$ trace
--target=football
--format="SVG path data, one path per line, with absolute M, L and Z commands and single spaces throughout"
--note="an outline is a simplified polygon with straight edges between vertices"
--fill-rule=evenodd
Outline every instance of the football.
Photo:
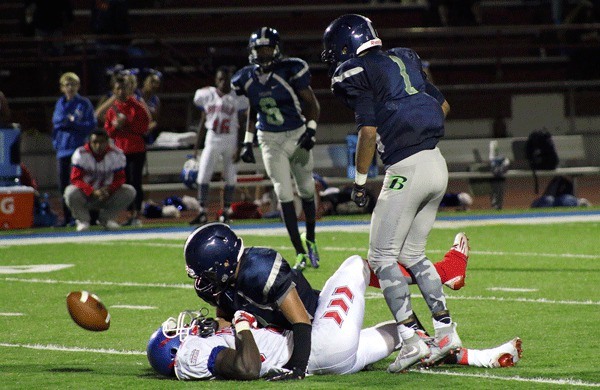
M 70 315 L 74 322 L 86 330 L 95 331 L 104 331 L 110 328 L 110 320 L 111 318 L 105 306 L 97 295 L 84 291 L 75 291 L 69 293 L 67 297 L 67 307 Z

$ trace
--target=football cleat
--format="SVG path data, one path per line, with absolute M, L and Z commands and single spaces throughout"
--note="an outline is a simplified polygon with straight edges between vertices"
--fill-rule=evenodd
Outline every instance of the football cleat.
M 231 221 L 232 210 L 229 208 L 223 210 L 221 215 L 219 217 L 219 222 L 227 224 L 229 224 Z
M 492 367 L 511 367 L 515 365 L 522 357 L 522 341 L 519 337 L 515 337 L 515 338 L 493 350 L 501 354 L 495 356 L 491 364 Z
M 90 223 L 88 222 L 76 220 L 76 231 L 79 232 L 85 231 L 89 230 L 90 226 Z
M 454 242 L 450 250 L 454 250 L 459 252 L 463 254 L 466 258 L 468 261 L 470 247 L 469 246 L 469 242 L 468 238 L 464 232 L 459 232 L 455 237 Z
M 306 268 L 307 260 L 310 261 L 307 254 L 302 253 L 298 253 L 297 256 L 295 266 L 294 264 L 293 269 L 301 271 L 305 268 Z
M 420 362 L 431 354 L 431 350 L 418 333 L 415 333 L 413 336 L 404 341 L 399 353 L 393 363 L 389 365 L 387 371 L 390 373 L 398 373 L 406 370 L 412 366 Z
M 444 284 L 448 287 L 453 290 L 460 290 L 465 284 L 465 277 L 464 275 L 460 275 L 446 281 Z
M 191 221 L 188 223 L 191 225 L 203 225 L 207 223 L 208 221 L 208 219 L 206 213 L 203 211 L 202 211 Z
M 458 352 L 462 344 L 461 340 L 456 331 L 456 323 L 453 322 L 451 325 L 442 327 L 435 330 L 434 346 L 431 349 L 431 355 L 423 361 L 426 366 L 432 366 L 441 362 L 448 355 Z
M 308 258 L 309 256 L 311 266 L 314 268 L 318 268 L 320 259 L 316 242 L 312 242 L 306 238 L 306 232 L 305 232 L 301 234 L 301 239 L 303 243 L 307 249 L 308 253 Z

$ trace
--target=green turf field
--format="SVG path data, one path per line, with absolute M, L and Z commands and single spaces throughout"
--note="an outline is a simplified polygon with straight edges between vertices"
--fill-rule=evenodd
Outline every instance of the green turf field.
M 222 388 L 256 388 L 257 384 L 228 382 L 184 383 L 157 377 L 149 367 L 144 352 L 149 335 L 169 316 L 175 316 L 183 309 L 198 309 L 202 304 L 193 291 L 191 281 L 185 274 L 181 239 L 169 240 L 158 238 L 150 240 L 122 240 L 81 243 L 0 246 L 0 368 L 1 389 L 26 388 L 87 389 Z M 524 357 L 516 367 L 501 369 L 443 366 L 428 371 L 394 375 L 384 372 L 394 356 L 374 365 L 371 370 L 348 376 L 311 376 L 300 382 L 286 383 L 286 388 L 434 388 L 475 389 L 600 387 L 600 252 L 599 248 L 600 222 L 580 222 L 540 225 L 493 225 L 461 228 L 470 236 L 471 250 L 466 287 L 459 291 L 446 290 L 449 306 L 465 347 L 490 348 L 520 335 L 523 340 Z M 323 264 L 318 270 L 308 268 L 304 273 L 315 288 L 320 288 L 341 262 L 351 254 L 367 255 L 368 233 L 323 232 L 317 235 Z M 111 312 L 112 322 L 109 331 L 96 333 L 81 329 L 70 319 L 65 302 L 66 294 L 78 290 L 87 290 L 100 296 Z M 392 318 L 378 290 L 369 287 L 365 320 L 366 326 Z M 433 230 L 428 243 L 428 254 L 432 260 L 440 259 L 449 247 L 458 228 Z M 241 234 L 247 246 L 257 245 L 274 247 L 290 260 L 293 254 L 287 235 L 262 237 Z M 14 267 L 9 275 L 7 266 L 25 266 L 61 263 L 73 266 L 50 272 L 23 273 L 25 267 Z M 413 303 L 422 320 L 427 318 L 427 309 L 422 298 L 413 289 Z M 283 388 L 282 384 L 259 382 L 259 388 Z

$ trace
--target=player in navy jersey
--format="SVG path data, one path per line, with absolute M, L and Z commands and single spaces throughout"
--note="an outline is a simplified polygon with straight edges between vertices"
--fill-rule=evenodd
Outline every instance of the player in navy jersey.
M 448 173 L 446 162 L 436 145 L 444 133 L 444 121 L 450 107 L 441 92 L 427 80 L 417 53 L 408 48 L 396 48 L 385 51 L 370 20 L 360 15 L 343 15 L 331 23 L 324 32 L 322 60 L 330 65 L 332 92 L 354 111 L 358 133 L 356 156 L 356 175 L 351 198 L 361 207 L 367 202 L 365 186 L 368 168 L 377 149 L 386 169 L 384 183 L 371 219 L 370 240 L 368 260 L 379 280 L 387 303 L 396 320 L 403 345 L 395 361 L 388 368 L 388 372 L 400 372 L 426 358 L 433 363 L 461 347 L 461 342 L 448 310 L 440 278 L 431 262 L 425 254 L 426 240 L 435 220 L 438 207 L 447 187 Z M 408 286 L 396 263 L 402 264 L 413 275 L 432 314 L 438 348 L 430 349 L 415 332 L 417 322 L 412 310 Z
M 232 85 L 237 94 L 247 96 L 250 103 L 248 114 L 247 128 L 240 157 L 246 163 L 256 163 L 252 147 L 255 134 L 257 135 L 265 168 L 274 186 L 274 190 L 281 205 L 283 218 L 291 241 L 297 254 L 295 268 L 302 270 L 307 263 L 316 268 L 319 264 L 319 257 L 315 237 L 316 212 L 315 207 L 315 185 L 312 174 L 314 163 L 311 149 L 314 145 L 318 118 L 320 113 L 320 106 L 310 86 L 310 71 L 306 62 L 298 58 L 282 58 L 279 33 L 273 28 L 263 27 L 251 34 L 248 47 L 250 64 L 237 72 L 232 78 Z M 294 195 L 294 186 L 292 176 L 301 199 L 306 221 L 306 234 L 301 236 L 299 232 L 297 216 L 293 201 Z
M 292 268 L 280 253 L 272 249 L 261 247 L 244 248 L 242 239 L 235 234 L 228 225 L 221 223 L 210 223 L 194 230 L 187 239 L 184 248 L 187 274 L 194 279 L 194 287 L 197 295 L 206 302 L 216 307 L 218 316 L 230 321 L 236 311 L 243 310 L 253 314 L 262 327 L 272 325 L 294 331 L 294 344 L 300 348 L 295 348 L 286 368 L 291 368 L 294 372 L 293 376 L 298 379 L 303 377 L 311 347 L 311 336 L 312 322 L 316 317 L 319 310 L 328 305 L 327 300 L 323 300 L 321 292 L 312 288 L 301 272 Z M 453 246 L 446 254 L 443 260 L 435 264 L 435 269 L 444 283 L 452 289 L 459 289 L 464 285 L 468 255 L 468 243 L 464 233 L 458 233 Z M 380 287 L 379 282 L 373 273 L 368 284 L 374 287 Z M 414 283 L 414 278 L 403 269 L 407 283 Z

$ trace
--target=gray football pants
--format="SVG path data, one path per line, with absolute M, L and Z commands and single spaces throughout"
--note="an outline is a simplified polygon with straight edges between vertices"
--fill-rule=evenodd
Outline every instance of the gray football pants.
M 103 201 L 97 201 L 89 202 L 89 198 L 77 187 L 73 185 L 67 186 L 64 193 L 64 199 L 74 218 L 82 222 L 86 222 L 90 223 L 90 210 L 99 210 L 99 220 L 101 224 L 105 224 L 108 220 L 114 220 L 122 210 L 126 210 L 135 197 L 136 191 L 132 185 L 124 184 L 107 199 Z
M 435 148 L 417 153 L 389 167 L 386 172 L 381 192 L 371 218 L 370 241 L 368 261 L 378 278 L 386 301 L 397 322 L 405 321 L 412 313 L 409 287 L 396 263 L 404 265 L 413 275 L 432 314 L 446 309 L 446 302 L 440 278 L 431 262 L 425 255 L 425 248 L 428 235 L 433 226 L 439 205 L 447 187 L 448 173 L 446 162 L 439 149 Z
M 261 150 L 263 160 L 267 173 L 272 181 L 278 200 L 282 203 L 294 201 L 294 188 L 292 180 L 292 175 L 299 194 L 302 199 L 310 199 L 314 197 L 315 189 L 315 183 L 312 175 L 314 166 L 313 153 L 297 146 L 296 143 L 305 130 L 305 125 L 295 130 L 283 132 L 274 132 L 258 131 L 258 139 Z

